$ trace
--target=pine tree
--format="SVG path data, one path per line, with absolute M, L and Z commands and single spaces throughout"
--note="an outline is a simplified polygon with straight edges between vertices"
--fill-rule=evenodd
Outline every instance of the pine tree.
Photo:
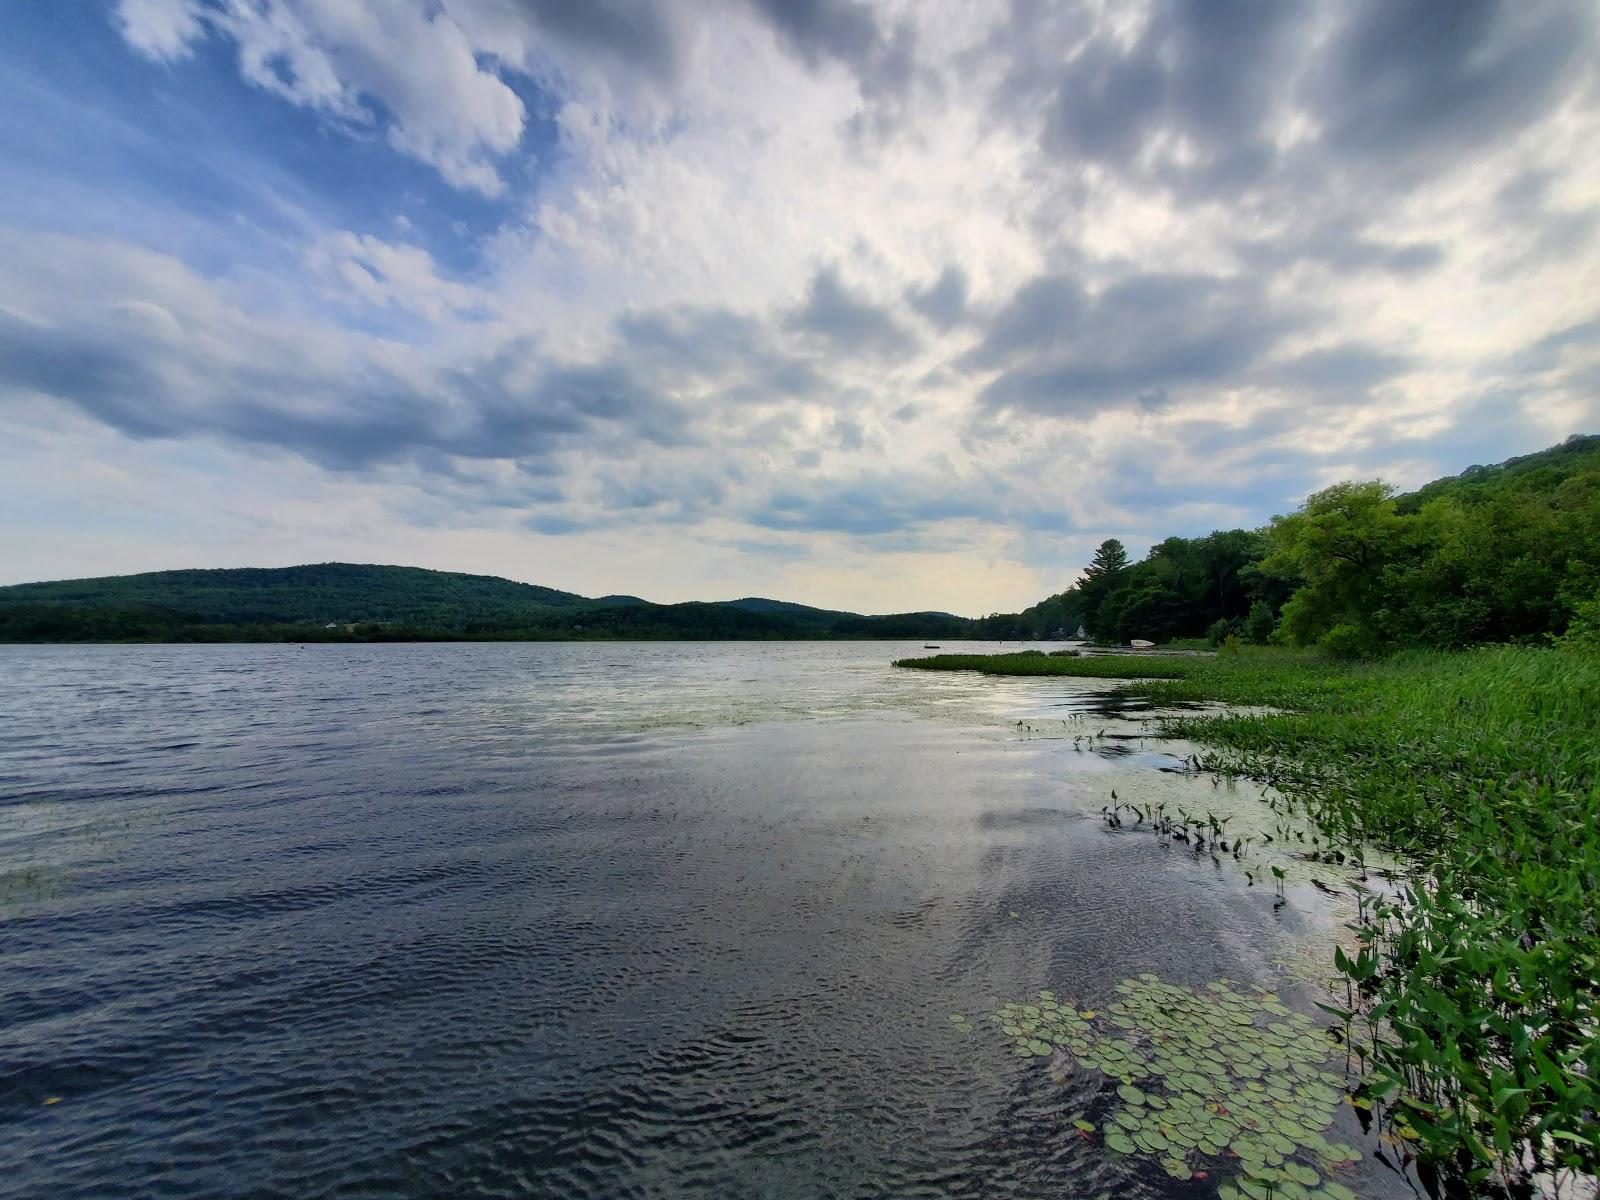
M 1107 630 L 1102 627 L 1101 608 L 1105 600 L 1117 587 L 1128 564 L 1127 552 L 1120 540 L 1112 538 L 1101 542 L 1078 587 L 1084 603 L 1083 620 L 1089 631 L 1097 637 L 1107 636 Z
M 1085 569 L 1084 578 L 1087 583 L 1115 577 L 1128 566 L 1128 557 L 1124 545 L 1118 539 L 1112 538 L 1102 542 L 1097 549 L 1091 564 Z

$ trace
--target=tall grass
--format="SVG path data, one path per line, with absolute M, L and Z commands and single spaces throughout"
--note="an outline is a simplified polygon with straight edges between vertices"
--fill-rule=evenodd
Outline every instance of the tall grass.
M 1416 869 L 1397 898 L 1363 897 L 1357 954 L 1335 956 L 1351 997 L 1344 1014 L 1366 1032 L 1354 1041 L 1368 1068 L 1367 1098 L 1379 1104 L 1403 1143 L 1415 1149 L 1423 1182 L 1444 1192 L 1527 1194 L 1535 1179 L 1565 1170 L 1600 1175 L 1600 742 L 1600 656 L 1543 649 L 1501 647 L 1453 653 L 1414 652 L 1367 664 L 1338 663 L 1306 655 L 1248 650 L 1215 658 L 956 656 L 902 662 L 908 667 L 1135 680 L 1129 687 L 1158 700 L 1218 700 L 1278 710 L 1267 714 L 1179 716 L 1168 731 L 1213 746 L 1202 766 L 1268 780 L 1342 842 L 1380 845 L 1406 855 Z

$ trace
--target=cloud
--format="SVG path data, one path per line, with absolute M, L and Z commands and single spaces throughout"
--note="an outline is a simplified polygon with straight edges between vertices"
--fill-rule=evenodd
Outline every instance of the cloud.
M 1186 385 L 1213 384 L 1245 373 L 1271 351 L 1281 338 L 1308 319 L 1295 303 L 1273 303 L 1257 282 L 1236 278 L 1151 273 L 1127 276 L 1091 295 L 1073 278 L 1055 276 L 1031 280 L 996 315 L 980 344 L 963 360 L 971 369 L 1003 368 L 979 393 L 980 405 L 991 412 L 1013 410 L 1045 416 L 1088 416 L 1107 408 L 1132 404 L 1137 397 L 1180 395 Z
M 854 63 L 869 58 L 881 48 L 882 38 L 875 14 L 869 5 L 852 0 L 750 0 L 753 7 L 763 14 L 784 40 L 812 65 L 828 57 Z
M 966 273 L 958 266 L 948 265 L 932 283 L 923 288 L 911 287 L 906 293 L 908 302 L 927 319 L 942 329 L 948 329 L 962 320 L 967 313 L 969 282 Z
M 1267 379 L 1281 385 L 1312 390 L 1324 397 L 1329 393 L 1341 393 L 1358 398 L 1369 389 L 1413 369 L 1415 362 L 1408 356 L 1366 345 L 1348 344 L 1308 351 L 1271 367 L 1265 373 Z
M 1600 168 L 1579 150 L 1600 138 L 1596 17 L 1580 3 L 1179 0 L 1017 0 L 1009 6 L 852 0 L 373 0 L 124 0 L 97 10 L 12 5 L 0 53 L 0 505 L 73 514 L 81 554 L 110 554 L 92 512 L 116 510 L 121 545 L 218 562 L 258 544 L 278 557 L 358 557 L 374 546 L 490 573 L 524 561 L 539 580 L 589 593 L 648 590 L 661 599 L 785 591 L 843 607 L 1016 609 L 1063 585 L 1100 536 L 1139 540 L 1257 521 L 1334 478 L 1531 450 L 1595 419 L 1593 290 Z M 0 571 L 31 569 L 42 549 L 0 531 Z M 72 501 L 75 475 L 107 480 L 93 504 Z M 157 505 L 138 481 L 159 475 L 181 493 Z M 249 505 L 218 504 L 247 478 Z
M 1083 9 L 1019 4 L 1006 50 L 1009 64 L 993 103 L 1012 120 L 1038 124 L 1041 147 L 1050 155 L 1073 162 L 1093 162 L 1143 174 L 1158 164 L 1171 182 L 1203 180 L 1249 184 L 1272 164 L 1272 125 L 1286 84 L 1295 41 L 1304 36 L 1311 5 L 1293 0 L 1235 0 L 1198 7 L 1175 0 L 1152 3 L 1132 38 L 1121 24 L 1095 30 Z M 1146 159 L 1146 150 L 1160 141 L 1155 160 Z
M 552 49 L 598 53 L 625 68 L 665 82 L 678 75 L 681 34 L 661 4 L 646 0 L 454 0 L 447 7 L 457 22 L 474 34 L 476 42 L 507 60 L 528 68 L 545 51 L 540 44 L 547 41 Z
M 1095 21 L 1084 6 L 1017 3 L 1010 28 L 985 48 L 1000 64 L 989 104 L 999 118 L 1035 134 L 1046 161 L 1040 172 L 1102 186 L 1090 169 L 1147 189 L 1161 188 L 1192 203 L 1225 203 L 1235 215 L 1300 227 L 1338 209 L 1344 189 L 1402 194 L 1426 181 L 1480 162 L 1483 148 L 1502 145 L 1558 111 L 1591 71 L 1598 18 L 1591 6 L 1560 0 L 1474 0 L 1443 6 L 1424 0 L 1369 0 L 1347 5 L 1298 0 L 1240 0 L 1197 6 L 1176 0 L 1154 0 L 1146 6 L 1127 6 L 1125 20 Z M 1404 271 L 1432 265 L 1431 247 L 1398 247 L 1392 268 Z M 1358 247 L 1357 267 L 1377 266 L 1371 243 Z M 1284 250 L 1301 241 L 1285 229 Z
M 374 236 L 341 231 L 322 237 L 305 251 L 308 268 L 327 279 L 332 294 L 379 307 L 411 310 L 436 320 L 450 313 L 465 313 L 483 309 L 490 300 L 480 289 L 441 276 L 439 266 L 425 249 L 414 245 L 388 242 Z
M 832 481 L 825 485 L 791 483 L 776 485 L 748 515 L 748 523 L 759 528 L 787 532 L 829 532 L 870 538 L 889 537 L 898 538 L 903 546 L 924 543 L 930 527 L 953 522 L 1009 523 L 1022 527 L 1065 530 L 1070 524 L 1063 513 L 1025 492 L 1013 493 L 1008 486 L 991 480 L 948 476 L 939 472 L 900 472 Z
M 851 352 L 902 357 L 916 349 L 917 341 L 891 314 L 843 285 L 835 268 L 820 269 L 813 278 L 804 301 L 788 318 L 787 325 L 791 330 L 812 335 L 836 348 Z
M 1560 98 L 1593 38 L 1596 15 L 1592 6 L 1551 0 L 1466 0 L 1442 6 L 1423 0 L 1366 0 L 1345 10 L 1345 20 L 1307 80 L 1302 96 L 1319 118 L 1322 145 L 1341 155 L 1361 161 L 1380 160 L 1406 178 L 1436 165 L 1442 156 L 1467 152 L 1520 129 Z
M 124 36 L 131 45 L 149 57 L 165 61 L 172 61 L 184 57 L 204 32 L 198 3 L 193 0 L 119 0 L 116 17 Z
M 149 56 L 169 60 L 183 56 L 205 29 L 234 42 L 243 79 L 294 104 L 356 126 L 381 125 L 394 148 L 432 165 L 452 184 L 495 196 L 505 188 L 494 161 L 516 148 L 522 136 L 526 114 L 521 98 L 492 70 L 481 66 L 473 45 L 448 13 L 401 0 L 352 5 L 330 0 L 229 0 L 215 8 L 164 0 L 120 0 L 118 15 L 129 44 Z
M 1267 237 L 1238 239 L 1233 248 L 1243 261 L 1256 270 L 1271 271 L 1310 261 L 1344 274 L 1368 270 L 1382 270 L 1398 276 L 1414 276 L 1439 266 L 1446 258 L 1445 248 L 1435 240 L 1390 241 L 1375 237 L 1334 215 L 1311 223 L 1296 223 Z
M 889 35 L 884 33 L 874 6 L 857 0 L 747 0 L 754 10 L 768 22 L 780 40 L 813 69 L 830 60 L 844 64 L 854 75 L 863 97 L 870 101 L 889 102 L 903 98 L 917 75 L 915 28 L 908 22 L 899 23 Z
M 676 445 L 691 437 L 692 415 L 672 396 L 646 382 L 624 361 L 571 362 L 548 356 L 527 338 L 513 338 L 481 351 L 437 361 L 379 340 L 288 321 L 265 321 L 236 306 L 222 289 L 169 258 L 63 239 L 7 247 L 20 269 L 5 279 L 10 296 L 39 296 L 44 311 L 31 320 L 0 312 L 0 394 L 56 398 L 134 437 L 208 437 L 292 451 L 333 469 L 356 469 L 430 454 L 487 459 L 540 459 L 557 455 L 579 440 L 592 449 L 621 434 L 626 454 L 639 444 Z M 95 289 L 126 297 L 97 307 L 74 299 Z
M 755 318 L 726 309 L 710 307 L 687 307 L 624 313 L 615 324 L 632 358 L 676 376 L 702 378 L 719 376 L 737 366 L 758 360 L 775 367 L 790 365 L 774 358 L 767 329 Z

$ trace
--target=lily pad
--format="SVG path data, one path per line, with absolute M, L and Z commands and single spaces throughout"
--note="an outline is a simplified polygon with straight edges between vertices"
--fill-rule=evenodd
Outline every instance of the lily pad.
M 1288 1178 L 1307 1187 L 1315 1186 L 1320 1181 L 1320 1176 L 1316 1170 L 1306 1165 L 1294 1162 L 1285 1164 L 1283 1169 Z
M 1018 1054 L 1030 1056 L 1056 1042 L 1082 1068 L 1097 1071 L 1117 1082 L 1117 1105 L 1100 1127 L 1114 1151 L 1149 1154 L 1176 1178 L 1190 1178 L 1197 1162 L 1204 1172 L 1245 1173 L 1227 1184 L 1233 1195 L 1291 1200 L 1329 1195 L 1311 1161 L 1329 1165 L 1354 1148 L 1329 1143 L 1325 1136 L 1344 1097 L 1343 1079 L 1324 1069 L 1336 1047 L 1309 1017 L 1288 1008 L 1275 993 L 1219 979 L 1199 991 L 1170 984 L 1148 974 L 1116 984 L 1117 998 L 1101 1010 L 1071 1007 L 1042 990 L 1038 999 L 1003 1006 L 995 1015 L 1003 1030 L 1018 1039 Z M 1094 1130 L 1092 1123 L 1075 1122 L 1086 1135 Z

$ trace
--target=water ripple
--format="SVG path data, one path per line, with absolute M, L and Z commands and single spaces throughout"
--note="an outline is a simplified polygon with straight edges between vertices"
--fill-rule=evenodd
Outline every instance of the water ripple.
M 1015 721 L 1134 721 L 1146 715 L 1071 681 L 1007 681 L 890 670 L 903 645 L 769 646 L 0 647 L 0 1132 L 8 1151 L 0 1197 L 909 1197 L 1164 1195 L 1173 1192 L 1073 1135 L 1069 1120 L 1095 1102 L 1086 1080 L 1059 1085 L 985 1035 L 952 1032 L 950 1012 L 978 1014 L 1043 982 L 1093 998 L 1140 969 L 1178 979 L 1270 972 L 1273 931 L 1300 921 L 1146 838 L 1110 837 L 1097 816 L 1104 788 L 1210 786 L 1161 772 L 1169 753 L 1113 740 L 1122 755 L 1083 752 L 1066 736 L 1021 736 Z

